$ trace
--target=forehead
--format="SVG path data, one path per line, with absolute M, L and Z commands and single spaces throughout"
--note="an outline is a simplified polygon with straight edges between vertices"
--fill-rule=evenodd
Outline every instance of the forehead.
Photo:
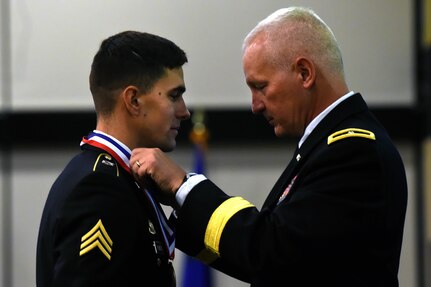
M 244 72 L 247 78 L 252 78 L 262 74 L 270 70 L 274 70 L 276 68 L 270 54 L 268 43 L 267 39 L 257 39 L 251 43 L 244 51 L 243 58 L 243 66 Z
M 183 70 L 180 66 L 179 68 L 169 69 L 165 69 L 165 74 L 155 83 L 155 87 L 163 88 L 168 89 L 175 88 L 179 86 L 185 86 L 184 79 Z

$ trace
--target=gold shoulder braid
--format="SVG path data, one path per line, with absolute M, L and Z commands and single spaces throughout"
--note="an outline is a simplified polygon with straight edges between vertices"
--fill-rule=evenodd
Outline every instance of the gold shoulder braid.
M 336 132 L 327 137 L 327 144 L 329 145 L 335 142 L 346 138 L 353 137 L 360 137 L 372 140 L 376 140 L 375 134 L 372 132 L 367 130 L 356 128 L 348 128 Z

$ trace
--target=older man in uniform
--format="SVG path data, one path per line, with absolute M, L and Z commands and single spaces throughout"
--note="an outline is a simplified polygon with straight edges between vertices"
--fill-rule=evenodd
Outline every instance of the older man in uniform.
M 298 6 L 277 11 L 258 24 L 244 40 L 243 65 L 246 81 L 252 93 L 252 109 L 254 113 L 263 115 L 273 127 L 276 136 L 293 135 L 301 137 L 292 159 L 274 186 L 260 211 L 245 199 L 227 195 L 203 175 L 185 176 L 185 172 L 158 149 L 135 149 L 132 154 L 133 172 L 140 179 L 150 176 L 159 186 L 167 203 L 175 207 L 177 216 L 178 248 L 204 261 L 227 274 L 250 283 L 253 287 L 266 286 L 313 287 L 317 286 L 348 287 L 396 287 L 407 198 L 406 178 L 403 163 L 397 150 L 383 127 L 370 112 L 361 95 L 348 89 L 344 75 L 341 54 L 332 31 L 313 11 Z

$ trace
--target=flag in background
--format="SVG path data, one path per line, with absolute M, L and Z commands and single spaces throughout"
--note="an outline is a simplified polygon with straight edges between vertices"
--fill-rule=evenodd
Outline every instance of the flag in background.
M 193 144 L 193 160 L 194 172 L 201 174 L 205 173 L 205 156 L 207 148 L 209 135 L 204 122 L 204 111 L 195 111 L 192 116 L 193 128 L 190 134 L 190 140 Z M 212 287 L 212 276 L 210 267 L 195 258 L 185 255 L 184 260 L 182 287 Z

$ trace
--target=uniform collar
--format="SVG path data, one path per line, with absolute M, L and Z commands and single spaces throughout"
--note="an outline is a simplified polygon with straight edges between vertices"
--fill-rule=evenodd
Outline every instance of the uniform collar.
M 93 130 L 89 135 L 83 138 L 80 144 L 81 146 L 87 144 L 103 149 L 116 159 L 123 168 L 130 173 L 130 162 L 131 150 L 124 144 L 120 141 L 114 137 L 103 132 L 97 130 Z

